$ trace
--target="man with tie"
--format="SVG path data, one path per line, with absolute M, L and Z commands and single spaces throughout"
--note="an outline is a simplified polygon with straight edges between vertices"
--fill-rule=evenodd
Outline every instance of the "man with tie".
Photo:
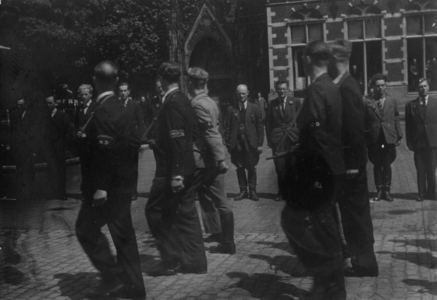
M 269 147 L 272 148 L 273 155 L 290 150 L 291 146 L 297 142 L 298 134 L 298 130 L 296 125 L 292 123 L 300 106 L 301 102 L 297 99 L 287 96 L 288 86 L 287 82 L 283 80 L 279 80 L 276 84 L 276 89 L 278 97 L 272 100 L 268 106 L 266 116 L 266 133 Z M 285 192 L 284 188 L 287 184 L 285 177 L 288 169 L 292 167 L 293 164 L 291 155 L 287 155 L 282 157 L 273 159 L 278 179 L 278 194 L 275 201 L 282 201 Z
M 119 91 L 120 99 L 126 108 L 129 116 L 129 121 L 133 122 L 133 128 L 135 128 L 135 134 L 140 138 L 142 137 L 145 131 L 145 127 L 143 114 L 141 106 L 139 102 L 133 100 L 130 96 L 130 91 L 128 83 L 124 82 L 119 85 Z M 138 176 L 138 169 L 139 155 L 138 151 L 132 151 L 131 153 L 134 157 L 135 162 L 131 167 L 135 169 L 135 176 L 136 178 L 132 181 L 135 186 L 133 187 L 135 191 L 132 196 L 132 200 L 137 200 L 138 196 L 137 186 Z
M 414 160 L 417 173 L 418 196 L 417 201 L 422 201 L 426 199 L 436 200 L 436 177 L 435 177 L 437 162 L 437 97 L 429 95 L 429 86 L 427 78 L 422 78 L 418 80 L 418 89 L 419 97 L 407 103 L 405 109 L 405 120 L 407 145 L 410 151 L 414 151 Z
M 81 107 L 78 113 L 78 119 L 77 124 L 79 129 L 85 124 L 92 110 L 93 105 L 95 105 L 95 104 L 92 100 L 93 89 L 91 85 L 87 84 L 83 84 L 79 86 L 78 91 L 78 96 L 81 102 Z
M 379 201 L 383 199 L 389 201 L 394 201 L 390 194 L 391 179 L 392 177 L 391 165 L 396 158 L 396 146 L 400 145 L 401 140 L 403 135 L 401 130 L 398 109 L 396 99 L 386 96 L 386 85 L 387 79 L 385 75 L 378 73 L 372 77 L 371 84 L 374 89 L 374 99 L 367 100 L 367 133 L 368 155 L 370 160 L 374 166 L 374 178 L 377 194 L 373 201 Z
M 236 167 L 237 176 L 240 189 L 240 193 L 233 199 L 237 201 L 245 198 L 249 198 L 255 201 L 259 200 L 256 190 L 257 180 L 256 165 L 258 164 L 264 138 L 264 132 L 261 112 L 258 105 L 248 102 L 249 91 L 246 85 L 242 84 L 238 86 L 236 91 L 237 101 L 233 106 L 229 106 L 225 121 L 225 131 L 224 135 L 225 143 L 231 156 L 231 161 Z M 249 185 L 249 195 L 247 190 Z M 248 174 L 246 175 L 246 169 Z
M 69 115 L 57 109 L 53 95 L 45 99 L 50 113 L 48 127 L 49 149 L 47 157 L 47 163 L 48 173 L 50 177 L 50 181 L 54 183 L 54 196 L 59 198 L 61 200 L 67 200 L 66 191 L 66 152 L 68 144 L 73 138 L 74 134 L 74 128 L 72 123 L 71 123 Z

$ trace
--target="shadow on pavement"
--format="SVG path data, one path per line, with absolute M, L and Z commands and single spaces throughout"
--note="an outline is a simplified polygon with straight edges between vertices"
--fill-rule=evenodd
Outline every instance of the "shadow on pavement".
M 410 252 L 406 253 L 404 252 L 401 252 L 397 253 L 393 253 L 391 258 L 395 259 L 404 260 L 417 265 L 419 266 L 426 267 L 432 269 L 434 265 L 433 261 L 433 257 L 431 253 L 427 252 Z
M 275 199 L 277 196 L 277 194 L 269 193 L 261 193 L 257 192 L 257 196 L 258 195 L 260 199 Z M 227 197 L 228 199 L 232 199 L 236 197 L 239 194 L 235 193 L 227 193 Z M 248 197 L 247 199 L 249 200 Z
M 431 243 L 432 243 L 432 241 L 425 239 L 410 239 L 406 240 L 402 239 L 393 239 L 388 241 L 392 242 L 405 245 L 406 246 L 414 246 L 429 250 L 433 251 Z
M 296 277 L 306 277 L 309 275 L 305 271 L 304 266 L 300 265 L 296 257 L 281 255 L 273 257 L 268 256 L 260 254 L 253 254 L 247 255 L 251 258 L 266 261 L 269 265 L 270 270 L 273 270 L 276 274 L 279 270 L 291 276 Z
M 94 273 L 86 272 L 81 272 L 76 274 L 64 273 L 59 273 L 54 275 L 54 278 L 59 279 L 58 285 L 62 296 L 68 297 L 73 300 L 80 300 L 87 299 L 86 294 L 88 289 L 98 284 L 98 273 L 92 272 Z
M 289 252 L 289 253 L 293 254 L 292 251 L 290 244 L 287 242 L 268 242 L 262 241 L 260 242 L 256 242 L 257 244 L 271 246 L 269 247 L 274 248 Z
M 437 282 L 431 282 L 426 280 L 414 279 L 405 279 L 401 281 L 411 286 L 421 286 L 424 288 L 422 289 L 417 290 L 418 293 L 428 293 L 432 295 L 436 295 L 437 297 Z
M 226 274 L 229 278 L 235 279 L 236 278 L 241 279 L 236 283 L 228 287 L 225 289 L 234 288 L 240 288 L 249 292 L 251 297 L 254 298 L 266 300 L 287 299 L 303 299 L 308 292 L 295 286 L 293 284 L 286 282 L 287 278 L 272 274 L 263 274 L 255 273 L 250 275 L 243 272 L 230 272 Z

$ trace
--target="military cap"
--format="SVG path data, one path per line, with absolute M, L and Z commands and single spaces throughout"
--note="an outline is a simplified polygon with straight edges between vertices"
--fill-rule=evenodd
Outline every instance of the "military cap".
M 193 67 L 188 69 L 188 76 L 194 79 L 207 81 L 209 79 L 209 75 L 208 72 L 207 72 L 201 68 L 195 67 Z

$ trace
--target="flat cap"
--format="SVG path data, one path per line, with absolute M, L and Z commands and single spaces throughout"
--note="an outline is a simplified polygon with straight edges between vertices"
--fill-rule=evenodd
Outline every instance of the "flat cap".
M 188 76 L 195 79 L 202 80 L 207 80 L 209 79 L 209 75 L 208 72 L 207 72 L 201 68 L 195 67 L 193 67 L 188 69 Z

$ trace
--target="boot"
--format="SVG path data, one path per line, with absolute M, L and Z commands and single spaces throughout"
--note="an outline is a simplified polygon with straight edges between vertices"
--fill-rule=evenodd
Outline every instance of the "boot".
M 222 242 L 217 246 L 210 249 L 210 253 L 236 254 L 236 249 L 234 241 L 234 216 L 232 211 L 228 211 L 220 214 L 222 230 Z
M 393 199 L 390 194 L 390 187 L 386 187 L 383 189 L 384 193 L 384 199 L 390 202 L 394 201 L 393 200 Z
M 375 198 L 372 200 L 376 202 L 377 201 L 379 201 L 383 199 L 383 190 L 382 186 L 378 186 L 377 188 L 377 192 Z
M 251 188 L 250 187 L 249 194 L 249 199 L 256 201 L 260 200 L 259 199 L 258 195 L 257 195 L 255 187 Z
M 236 201 L 242 200 L 249 197 L 248 193 L 246 188 L 242 189 L 240 187 L 240 193 L 233 199 Z

